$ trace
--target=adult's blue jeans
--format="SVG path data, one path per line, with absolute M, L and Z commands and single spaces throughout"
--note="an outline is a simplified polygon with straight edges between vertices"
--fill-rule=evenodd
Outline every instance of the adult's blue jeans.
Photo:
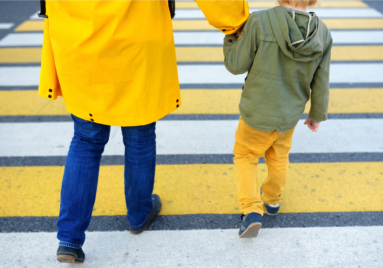
M 62 183 L 60 213 L 57 225 L 58 232 L 57 237 L 60 241 L 60 245 L 76 248 L 81 248 L 85 240 L 85 232 L 89 225 L 95 201 L 102 153 L 109 138 L 110 126 L 99 124 L 81 119 L 72 115 L 74 123 L 74 136 L 72 140 L 66 161 L 64 174 Z M 131 229 L 138 229 L 143 225 L 153 205 L 151 196 L 153 191 L 155 171 L 156 149 L 155 122 L 149 125 L 130 127 L 122 127 L 123 140 L 125 147 L 125 198 L 128 211 L 127 215 Z

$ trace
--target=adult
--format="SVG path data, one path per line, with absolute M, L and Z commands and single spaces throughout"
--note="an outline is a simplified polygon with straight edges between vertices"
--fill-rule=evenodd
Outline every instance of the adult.
M 85 240 L 85 232 L 89 225 L 95 200 L 102 152 L 108 140 L 111 126 L 121 126 L 125 148 L 125 195 L 128 212 L 129 229 L 132 234 L 138 234 L 144 231 L 158 214 L 161 208 L 160 197 L 152 194 L 155 174 L 156 152 L 155 122 L 181 106 L 181 98 L 177 70 L 176 57 L 171 17 L 175 15 L 173 3 L 165 0 L 141 1 L 105 1 L 101 0 L 87 1 L 71 1 L 49 0 L 46 5 L 42 4 L 42 16 L 46 16 L 44 28 L 44 35 L 39 94 L 44 97 L 53 100 L 62 95 L 74 122 L 74 134 L 68 154 L 62 183 L 60 213 L 57 225 L 59 244 L 57 259 L 62 262 L 84 262 L 85 255 L 81 248 Z M 227 34 L 235 33 L 248 19 L 248 3 L 242 0 L 222 1 L 210 1 L 202 0 L 197 2 L 210 24 Z

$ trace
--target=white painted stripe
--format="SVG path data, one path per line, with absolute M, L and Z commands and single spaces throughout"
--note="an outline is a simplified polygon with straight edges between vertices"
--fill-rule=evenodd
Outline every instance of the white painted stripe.
M 334 45 L 341 44 L 383 44 L 383 30 L 371 31 L 356 30 L 354 31 L 333 31 L 331 32 L 333 39 Z M 220 32 L 202 32 L 175 32 L 174 35 L 175 45 L 216 45 L 221 46 L 223 43 L 224 34 Z M 42 46 L 43 38 L 43 33 L 12 33 L 0 40 L 0 47 L 13 47 L 11 46 L 21 47 Z
M 336 227 L 314 228 L 285 228 L 261 229 L 257 238 L 249 239 L 238 239 L 238 229 L 220 230 L 157 231 L 147 231 L 137 237 L 127 232 L 87 232 L 86 236 L 87 240 L 83 248 L 86 255 L 84 267 L 162 267 L 166 268 L 183 267 L 213 268 L 250 267 L 308 267 L 312 268 L 329 267 L 340 267 L 344 268 L 359 267 L 369 267 L 374 268 L 383 267 L 383 258 L 381 252 L 381 246 L 383 242 L 383 226 L 374 226 L 372 227 Z M 66 267 L 56 261 L 55 255 L 58 244 L 55 233 L 0 233 L 0 242 L 4 249 L 1 256 L 3 266 L 11 268 L 22 267 Z
M 14 46 L 19 47 L 23 47 L 27 46 L 28 47 L 37 46 L 41 47 L 43 42 L 43 33 L 24 33 L 20 34 L 16 33 L 11 33 L 6 36 L 2 39 L 0 41 L 0 47 L 12 47 Z
M 9 29 L 13 27 L 14 23 L 0 23 L 0 29 Z
M 320 129 L 317 133 L 311 133 L 301 119 L 296 128 L 291 153 L 320 153 L 383 152 L 383 138 L 382 133 L 383 119 L 352 119 L 347 120 L 329 120 L 321 124 Z M 238 124 L 237 120 L 210 121 L 159 121 L 157 125 L 157 151 L 159 155 L 178 154 L 231 154 L 233 149 L 236 129 Z M 0 123 L 0 156 L 63 156 L 67 155 L 71 139 L 73 135 L 73 123 L 69 122 L 61 123 Z M 124 148 L 121 131 L 118 127 L 113 127 L 110 139 L 105 150 L 105 155 L 124 155 Z
M 180 84 L 196 84 L 223 83 L 221 84 L 230 83 L 244 83 L 244 79 L 246 75 L 231 75 L 223 65 L 178 65 Z M 383 64 L 375 64 L 372 63 L 368 64 L 332 64 L 330 70 L 330 83 L 376 83 L 383 82 Z
M 376 10 L 372 8 L 320 8 L 318 9 L 310 9 L 307 11 L 312 11 L 316 13 L 319 18 L 378 18 L 383 17 L 383 14 Z M 175 19 L 205 19 L 205 17 L 201 10 L 195 9 L 177 9 Z M 264 9 L 250 9 L 250 12 L 255 12 Z
M 357 30 L 353 31 L 330 31 L 333 38 L 333 42 L 335 45 L 340 44 L 383 44 L 383 30 L 375 31 L 370 31 Z M 223 42 L 224 34 L 220 32 L 204 32 L 175 32 L 174 35 L 175 45 L 217 45 L 222 46 Z
M 178 65 L 179 78 L 180 84 L 222 84 L 235 83 L 240 84 L 244 83 L 245 74 L 239 75 L 233 75 L 227 71 L 223 65 L 199 65 Z M 344 64 L 332 64 L 330 70 L 330 83 L 383 83 L 383 63 Z M 37 87 L 39 83 L 39 79 L 40 67 L 0 67 L 0 86 L 33 86 Z
M 40 71 L 40 67 L 0 67 L 0 86 L 38 86 L 39 82 Z

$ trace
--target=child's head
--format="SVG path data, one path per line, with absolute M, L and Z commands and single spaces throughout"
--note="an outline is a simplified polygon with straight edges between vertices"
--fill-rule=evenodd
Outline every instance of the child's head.
M 320 4 L 321 0 L 277 0 L 278 4 L 282 6 L 285 4 L 287 4 L 293 7 L 297 6 L 306 7 L 311 7 L 317 5 L 315 6 L 320 6 Z

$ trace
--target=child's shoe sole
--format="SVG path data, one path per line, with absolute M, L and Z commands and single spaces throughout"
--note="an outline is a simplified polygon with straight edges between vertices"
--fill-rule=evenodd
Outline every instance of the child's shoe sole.
M 254 223 L 250 225 L 249 225 L 247 229 L 238 237 L 241 238 L 252 238 L 257 237 L 258 233 L 262 226 L 262 224 L 260 223 Z
M 76 260 L 76 258 L 74 256 L 70 255 L 58 255 L 57 257 L 57 261 L 59 261 L 61 263 L 82 263 L 85 261 Z

